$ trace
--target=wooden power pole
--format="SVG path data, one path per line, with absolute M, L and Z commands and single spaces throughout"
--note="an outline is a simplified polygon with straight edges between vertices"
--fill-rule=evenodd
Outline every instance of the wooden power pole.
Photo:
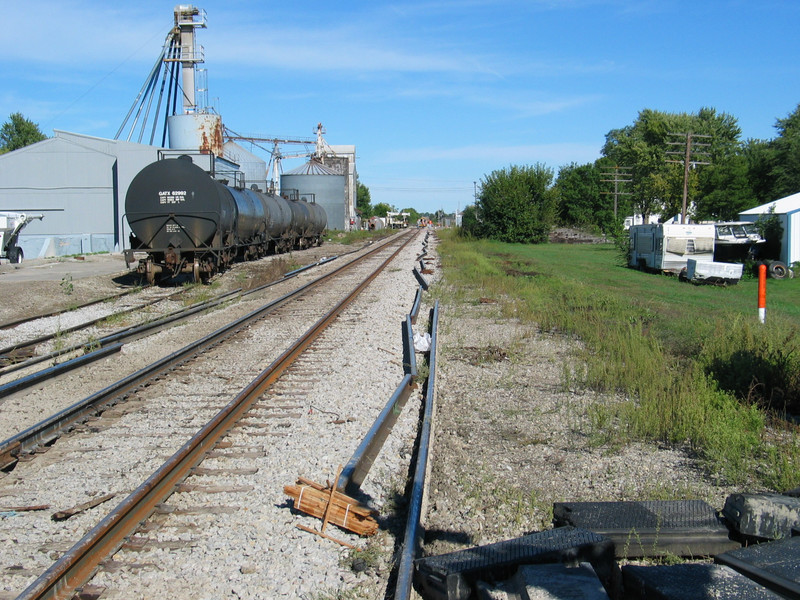
M 688 186 L 689 174 L 689 168 L 699 165 L 707 165 L 712 163 L 692 159 L 692 155 L 699 156 L 708 156 L 708 153 L 698 149 L 711 146 L 711 143 L 702 143 L 694 140 L 698 138 L 703 139 L 710 139 L 712 136 L 706 135 L 694 134 L 690 131 L 686 133 L 670 133 L 671 136 L 680 136 L 685 138 L 685 141 L 666 142 L 670 145 L 686 146 L 684 151 L 668 151 L 667 155 L 684 155 L 683 160 L 666 160 L 670 163 L 678 163 L 684 165 L 684 174 L 682 204 L 681 217 L 681 223 L 686 223 L 687 213 Z
M 632 178 L 630 172 L 630 167 L 624 167 L 614 166 L 612 172 L 606 172 L 600 173 L 601 177 L 607 177 L 607 179 L 601 179 L 602 182 L 614 182 L 614 192 L 601 192 L 601 194 L 613 194 L 614 200 L 614 218 L 617 219 L 618 207 L 618 196 L 623 195 L 631 195 L 631 192 L 623 192 L 619 191 L 619 183 L 628 183 L 632 181 Z

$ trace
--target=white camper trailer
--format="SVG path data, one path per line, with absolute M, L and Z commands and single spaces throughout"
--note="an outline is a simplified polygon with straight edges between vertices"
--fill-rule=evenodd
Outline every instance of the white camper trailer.
M 687 259 L 694 259 L 698 262 L 713 262 L 715 228 L 714 224 L 687 224 L 665 223 L 663 224 L 651 224 L 635 225 L 629 228 L 630 244 L 630 266 L 645 269 L 672 272 L 678 274 L 687 267 Z

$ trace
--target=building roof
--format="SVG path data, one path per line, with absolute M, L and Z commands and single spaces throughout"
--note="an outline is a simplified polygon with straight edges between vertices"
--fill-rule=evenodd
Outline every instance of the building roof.
M 769 213 L 773 206 L 775 214 L 785 214 L 795 212 L 800 210 L 800 192 L 779 199 L 741 212 L 740 215 L 759 215 Z
M 340 175 L 336 171 L 316 161 L 312 160 L 284 174 L 285 175 Z

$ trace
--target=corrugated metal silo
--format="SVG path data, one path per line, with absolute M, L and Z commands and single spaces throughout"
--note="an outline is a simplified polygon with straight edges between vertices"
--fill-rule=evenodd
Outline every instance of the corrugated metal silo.
M 347 221 L 345 189 L 346 176 L 338 173 L 314 160 L 312 160 L 299 167 L 281 175 L 281 194 L 290 195 L 292 190 L 297 190 L 300 198 L 306 198 L 309 202 L 314 201 L 325 209 L 327 215 L 328 229 L 347 229 Z

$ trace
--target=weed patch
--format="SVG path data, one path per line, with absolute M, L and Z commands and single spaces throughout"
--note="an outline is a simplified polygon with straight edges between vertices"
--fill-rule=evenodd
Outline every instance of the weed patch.
M 770 320 L 766 328 L 756 321 L 756 280 L 744 280 L 734 287 L 696 286 L 668 277 L 639 272 L 622 266 L 619 251 L 610 244 L 576 245 L 558 244 L 521 245 L 467 240 L 443 231 L 439 249 L 449 289 L 471 304 L 493 299 L 502 317 L 537 325 L 542 332 L 556 332 L 580 340 L 573 358 L 561 368 L 564 389 L 586 389 L 623 398 L 624 402 L 575 410 L 575 426 L 599 444 L 612 446 L 639 439 L 688 448 L 702 458 L 710 475 L 722 482 L 738 483 L 753 482 L 783 491 L 800 485 L 800 450 L 797 438 L 785 421 L 770 420 L 770 414 L 788 416 L 800 414 L 800 280 L 776 280 L 770 289 Z M 458 356 L 479 365 L 501 355 L 485 348 L 465 349 Z

